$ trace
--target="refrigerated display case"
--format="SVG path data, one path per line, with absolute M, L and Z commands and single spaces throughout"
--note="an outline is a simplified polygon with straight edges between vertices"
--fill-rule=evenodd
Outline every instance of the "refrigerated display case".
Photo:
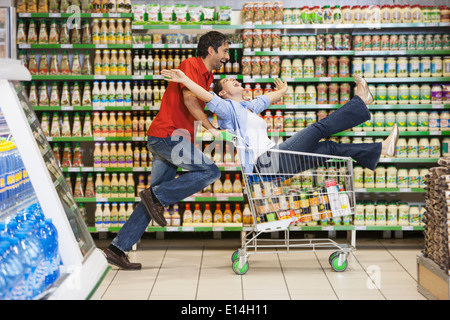
M 46 218 L 51 218 L 59 233 L 59 250 L 62 262 L 60 278 L 40 297 L 47 299 L 90 299 L 96 297 L 95 292 L 109 268 L 103 253 L 96 246 L 81 215 L 78 207 L 70 191 L 62 172 L 57 163 L 51 148 L 41 128 L 40 123 L 33 109 L 29 104 L 27 96 L 20 80 L 29 81 L 31 76 L 26 68 L 21 65 L 19 61 L 8 59 L 0 59 L 0 105 L 6 124 L 0 132 L 5 139 L 13 139 L 21 156 L 36 197 Z M 0 220 L 5 218 L 0 212 Z
M 14 5 L 14 1 L 10 0 L 0 0 L 0 59 L 5 58 L 16 58 L 16 47 L 15 36 L 16 15 L 16 11 Z

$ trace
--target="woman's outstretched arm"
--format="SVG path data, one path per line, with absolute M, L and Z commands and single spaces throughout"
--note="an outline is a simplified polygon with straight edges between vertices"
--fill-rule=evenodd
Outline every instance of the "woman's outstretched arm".
M 193 81 L 188 77 L 179 69 L 173 69 L 169 70 L 165 69 L 161 71 L 161 73 L 165 80 L 171 82 L 177 82 L 182 84 L 188 88 L 195 96 L 201 100 L 207 103 L 211 101 L 214 96 L 209 92 Z

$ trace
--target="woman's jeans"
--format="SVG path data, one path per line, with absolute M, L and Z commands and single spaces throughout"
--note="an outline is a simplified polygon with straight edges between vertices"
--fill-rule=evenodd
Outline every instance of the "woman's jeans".
M 367 107 L 359 96 L 355 96 L 349 102 L 326 117 L 302 130 L 271 150 L 278 149 L 284 151 L 300 152 L 348 157 L 352 158 L 361 165 L 370 169 L 374 170 L 379 160 L 381 153 L 381 143 L 342 144 L 329 141 L 319 141 L 332 135 L 351 128 L 360 124 L 370 119 L 370 114 Z M 321 164 L 323 158 L 311 156 L 302 156 L 286 153 L 274 151 L 267 151 L 258 158 L 256 166 L 260 173 L 294 173 L 303 171 Z
M 201 190 L 221 177 L 221 173 L 218 167 L 186 138 L 179 135 L 173 135 L 173 137 L 161 138 L 148 136 L 147 146 L 153 156 L 151 179 L 151 188 L 155 196 L 164 207 L 174 204 L 187 197 Z M 151 219 L 143 203 L 139 202 L 131 215 L 112 242 L 113 245 L 123 251 L 129 251 L 132 246 L 137 242 L 145 231 Z M 175 179 L 178 167 L 189 171 Z

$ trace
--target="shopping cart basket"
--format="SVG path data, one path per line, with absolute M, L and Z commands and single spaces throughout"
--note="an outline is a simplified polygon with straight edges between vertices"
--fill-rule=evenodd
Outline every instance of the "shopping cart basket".
M 290 239 L 289 234 L 292 225 L 316 225 L 331 219 L 337 220 L 342 219 L 347 221 L 351 219 L 355 209 L 355 195 L 353 185 L 353 167 L 351 158 L 327 155 L 279 150 L 275 148 L 260 156 L 252 172 L 247 172 L 241 164 L 248 199 L 253 219 L 252 227 L 243 229 L 241 237 L 241 248 L 232 254 L 232 269 L 237 275 L 245 274 L 249 268 L 248 256 L 252 254 L 259 254 L 285 252 L 333 251 L 329 258 L 329 262 L 333 270 L 340 272 L 345 271 L 347 267 L 347 256 L 355 248 L 346 244 L 339 244 L 330 239 Z M 245 150 L 252 151 L 246 146 L 238 146 L 237 141 L 240 137 L 227 133 L 225 140 L 232 141 L 239 151 Z M 261 239 L 262 234 L 284 231 L 284 239 Z M 239 155 L 245 154 L 238 151 Z

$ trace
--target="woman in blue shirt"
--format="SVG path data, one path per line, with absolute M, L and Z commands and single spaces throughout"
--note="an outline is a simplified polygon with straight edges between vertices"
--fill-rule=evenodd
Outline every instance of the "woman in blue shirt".
M 214 87 L 214 92 L 208 92 L 188 78 L 183 72 L 177 69 L 161 71 L 167 81 L 179 82 L 183 84 L 201 100 L 205 102 L 208 108 L 217 115 L 220 128 L 225 129 L 238 136 L 238 145 L 246 145 L 244 154 L 240 153 L 241 162 L 246 172 L 253 172 L 255 164 L 261 172 L 270 172 L 289 173 L 303 171 L 318 164 L 318 159 L 306 157 L 299 163 L 295 163 L 295 168 L 292 168 L 295 152 L 351 157 L 361 165 L 370 169 L 375 169 L 381 155 L 394 156 L 399 134 L 398 126 L 395 124 L 391 133 L 383 142 L 376 143 L 344 144 L 326 140 L 320 141 L 325 138 L 358 125 L 370 119 L 370 114 L 367 107 L 373 100 L 366 81 L 358 75 L 353 75 L 357 85 L 354 97 L 347 103 L 326 117 L 298 132 L 277 146 L 268 138 L 265 121 L 257 115 L 266 109 L 270 104 L 279 100 L 287 90 L 287 83 L 275 78 L 275 91 L 270 92 L 249 101 L 244 100 L 242 94 L 244 89 L 237 80 L 228 78 L 219 80 Z

